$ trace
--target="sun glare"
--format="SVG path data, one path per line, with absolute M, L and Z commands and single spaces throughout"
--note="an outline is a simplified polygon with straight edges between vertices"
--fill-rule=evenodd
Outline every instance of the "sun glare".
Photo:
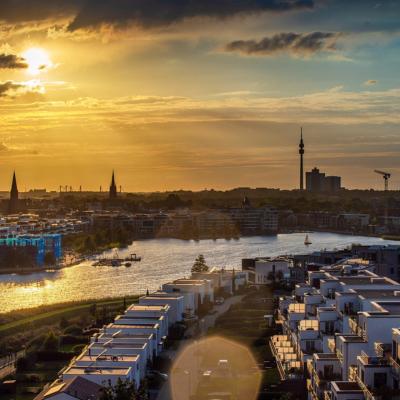
M 29 74 L 34 75 L 38 75 L 42 72 L 50 68 L 52 65 L 49 55 L 46 51 L 40 48 L 31 48 L 27 50 L 22 54 L 28 65 L 28 69 L 27 70 Z

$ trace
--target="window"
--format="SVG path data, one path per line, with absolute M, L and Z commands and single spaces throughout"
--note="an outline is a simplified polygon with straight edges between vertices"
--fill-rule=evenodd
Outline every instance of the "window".
M 331 379 L 329 378 L 333 377 L 333 365 L 324 365 L 324 375 L 325 379 Z
M 374 373 L 374 386 L 375 388 L 379 388 L 386 385 L 387 380 L 387 376 L 386 373 Z

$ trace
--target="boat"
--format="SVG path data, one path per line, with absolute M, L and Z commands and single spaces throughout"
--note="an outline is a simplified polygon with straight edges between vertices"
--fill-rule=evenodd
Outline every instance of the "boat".
M 307 246 L 312 244 L 312 243 L 309 238 L 308 233 L 305 238 L 304 244 Z
M 140 262 L 142 258 L 142 257 L 137 255 L 136 253 L 132 253 L 131 255 L 130 253 L 130 256 L 125 258 L 125 261 L 130 262 Z
M 125 267 L 131 267 L 131 263 L 129 262 L 127 262 L 123 265 L 125 265 Z

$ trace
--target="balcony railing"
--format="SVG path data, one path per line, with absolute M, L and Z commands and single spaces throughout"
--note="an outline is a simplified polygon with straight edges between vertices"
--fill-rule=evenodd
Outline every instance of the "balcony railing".
M 349 327 L 352 332 L 352 333 L 357 334 L 358 326 L 357 321 L 353 318 L 349 318 Z
M 400 366 L 398 362 L 394 359 L 391 357 L 389 357 L 389 360 L 392 367 L 392 374 L 396 376 L 397 378 L 400 377 Z
M 333 353 L 335 353 L 336 346 L 335 341 L 335 339 L 328 339 L 328 346 L 329 350 Z
M 310 395 L 310 396 L 312 400 L 319 400 L 319 398 L 317 394 L 314 390 L 314 388 L 312 384 L 311 380 L 307 379 L 307 390 Z
M 325 391 L 324 394 L 324 400 L 332 400 L 333 397 L 331 392 L 329 391 Z
M 357 380 L 358 370 L 356 366 L 350 366 L 349 369 L 349 381 L 351 381 L 356 382 Z
M 333 373 L 325 374 L 321 371 L 316 372 L 314 368 L 313 370 L 313 374 L 314 380 L 317 386 L 318 386 L 320 390 L 324 390 L 326 387 L 328 382 L 341 380 L 341 374 L 337 373 Z
M 370 388 L 365 385 L 365 384 L 358 375 L 359 374 L 355 374 L 355 382 L 357 382 L 364 394 L 366 400 L 377 400 L 378 397 L 375 397 Z
M 349 318 L 349 327 L 352 333 L 357 335 L 361 337 L 366 340 L 367 338 L 366 331 L 359 326 L 357 321 L 353 318 Z

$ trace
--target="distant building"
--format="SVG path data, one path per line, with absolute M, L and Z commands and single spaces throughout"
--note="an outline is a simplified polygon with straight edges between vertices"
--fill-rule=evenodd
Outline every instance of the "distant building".
M 326 176 L 324 182 L 324 186 L 323 184 L 324 191 L 329 192 L 335 192 L 340 190 L 341 188 L 341 177 L 337 176 Z
M 226 210 L 226 213 L 241 233 L 245 235 L 257 234 L 276 233 L 278 230 L 278 212 L 275 208 L 266 206 L 260 208 L 256 208 L 252 206 L 249 199 L 245 197 L 242 203 L 242 208 L 231 208 Z
M 301 130 L 301 136 L 299 146 L 300 164 L 300 190 L 304 190 L 304 161 L 303 159 L 305 150 L 304 149 L 304 144 L 302 132 L 302 127 Z
M 324 172 L 323 174 L 318 168 L 314 167 L 311 171 L 306 173 L 306 187 L 307 191 L 315 193 L 322 192 L 335 192 L 341 190 L 341 177 L 337 176 L 326 176 Z
M 19 211 L 19 194 L 17 186 L 16 175 L 14 171 L 12 182 L 10 193 L 9 208 L 9 213 L 11 214 L 15 213 Z
M 116 199 L 117 197 L 117 189 L 115 181 L 114 171 L 113 170 L 111 184 L 109 190 L 109 196 L 110 200 Z

